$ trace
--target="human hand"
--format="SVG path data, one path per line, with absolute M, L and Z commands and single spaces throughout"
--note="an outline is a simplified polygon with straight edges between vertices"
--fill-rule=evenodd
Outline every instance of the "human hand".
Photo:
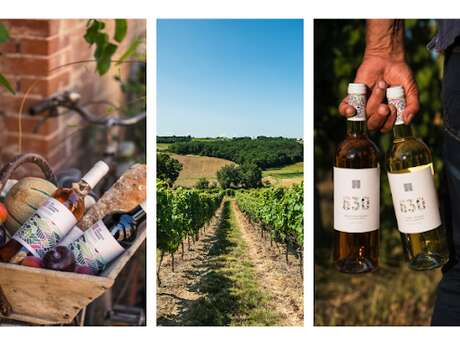
M 379 129 L 383 132 L 390 131 L 396 119 L 396 109 L 391 105 L 384 103 L 386 96 L 386 88 L 393 86 L 402 86 L 405 92 L 406 100 L 406 108 L 402 115 L 404 123 L 409 124 L 419 109 L 418 90 L 411 70 L 404 60 L 404 21 L 396 19 L 368 19 L 366 23 L 366 48 L 363 61 L 356 74 L 355 82 L 366 84 L 370 92 L 366 108 L 368 129 Z M 355 115 L 355 109 L 348 104 L 346 97 L 339 106 L 339 111 L 344 116 L 349 117 Z

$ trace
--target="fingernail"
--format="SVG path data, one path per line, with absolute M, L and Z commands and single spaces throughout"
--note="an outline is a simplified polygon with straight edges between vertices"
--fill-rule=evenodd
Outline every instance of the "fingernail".
M 386 83 L 383 81 L 379 81 L 378 83 L 378 87 L 382 89 L 385 89 L 386 87 Z
M 355 110 L 354 112 L 354 108 L 350 107 L 346 110 L 347 115 L 351 115 L 350 116 L 354 114 Z

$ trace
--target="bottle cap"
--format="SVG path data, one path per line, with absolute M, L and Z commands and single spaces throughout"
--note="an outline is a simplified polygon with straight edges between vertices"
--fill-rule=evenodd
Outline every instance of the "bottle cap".
M 404 90 L 402 86 L 392 86 L 394 87 L 387 88 L 386 94 L 388 99 L 395 99 L 404 98 L 405 95 Z
M 349 83 L 348 86 L 348 94 L 353 94 L 366 95 L 367 91 L 366 85 L 363 83 Z
M 88 183 L 88 185 L 92 188 L 107 174 L 109 170 L 109 166 L 103 161 L 98 161 L 81 179 Z

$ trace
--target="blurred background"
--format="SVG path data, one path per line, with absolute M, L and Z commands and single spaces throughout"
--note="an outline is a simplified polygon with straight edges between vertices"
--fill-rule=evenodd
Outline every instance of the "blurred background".
M 347 84 L 352 81 L 361 62 L 365 45 L 365 20 L 314 20 L 315 49 L 314 78 L 314 191 L 315 223 L 314 228 L 315 254 L 315 325 L 429 325 L 435 298 L 436 287 L 441 277 L 441 271 L 416 272 L 409 269 L 404 256 L 392 204 L 390 191 L 385 169 L 381 169 L 381 224 L 380 269 L 374 273 L 363 275 L 348 275 L 335 271 L 332 260 L 333 238 L 333 195 L 332 170 L 337 144 L 344 139 L 346 128 L 345 120 L 338 113 L 338 104 L 347 92 Z M 419 88 L 421 109 L 413 122 L 414 133 L 428 144 L 432 151 L 436 174 L 435 181 L 441 203 L 445 192 L 440 183 L 443 168 L 441 158 L 441 131 L 442 121 L 441 84 L 443 56 L 429 51 L 426 46 L 436 32 L 436 22 L 432 20 L 405 20 L 406 34 L 406 59 L 413 71 Z M 370 133 L 370 137 L 382 149 L 381 167 L 392 139 L 391 134 Z

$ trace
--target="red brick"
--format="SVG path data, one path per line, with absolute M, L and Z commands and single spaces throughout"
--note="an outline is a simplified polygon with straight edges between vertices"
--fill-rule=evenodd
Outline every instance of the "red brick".
M 69 38 L 66 34 L 66 36 L 55 36 L 49 39 L 33 38 L 21 38 L 19 42 L 19 52 L 23 54 L 38 55 L 51 55 L 67 47 L 69 43 Z
M 11 53 L 18 53 L 20 45 L 19 44 L 19 40 L 14 38 L 10 38 L 7 42 L 0 44 L 0 53 L 6 54 Z
M 11 36 L 28 36 L 47 37 L 56 35 L 58 32 L 61 20 L 27 19 L 10 19 L 5 21 L 8 28 Z
M 32 134 L 48 136 L 49 135 L 57 130 L 58 130 L 60 121 L 58 118 L 48 118 L 45 122 L 41 124 L 37 132 L 34 132 L 34 130 L 39 123 L 43 120 L 43 116 L 37 116 L 35 117 L 24 115 L 21 119 L 22 130 L 24 134 Z M 10 132 L 19 132 L 19 116 L 15 115 L 8 115 L 4 117 L 5 128 Z
M 3 93 L 0 98 L 0 111 L 5 114 L 18 115 L 23 97 L 24 96 L 19 94 L 15 96 L 7 93 Z M 30 107 L 35 104 L 43 98 L 39 97 L 32 97 L 28 96 L 25 100 L 23 108 L 23 114 L 27 114 Z
M 37 79 L 24 77 L 19 79 L 19 92 L 26 93 L 30 88 L 29 94 L 34 95 L 39 95 L 44 97 L 48 97 L 55 94 L 59 91 L 64 91 L 68 89 L 70 81 L 70 73 L 68 69 L 62 73 L 56 74 L 52 77 L 45 79 Z
M 50 59 L 46 58 L 38 58 L 15 56 L 4 56 L 1 61 L 2 64 L 1 69 L 4 73 L 13 73 L 19 75 L 47 76 L 50 69 Z

